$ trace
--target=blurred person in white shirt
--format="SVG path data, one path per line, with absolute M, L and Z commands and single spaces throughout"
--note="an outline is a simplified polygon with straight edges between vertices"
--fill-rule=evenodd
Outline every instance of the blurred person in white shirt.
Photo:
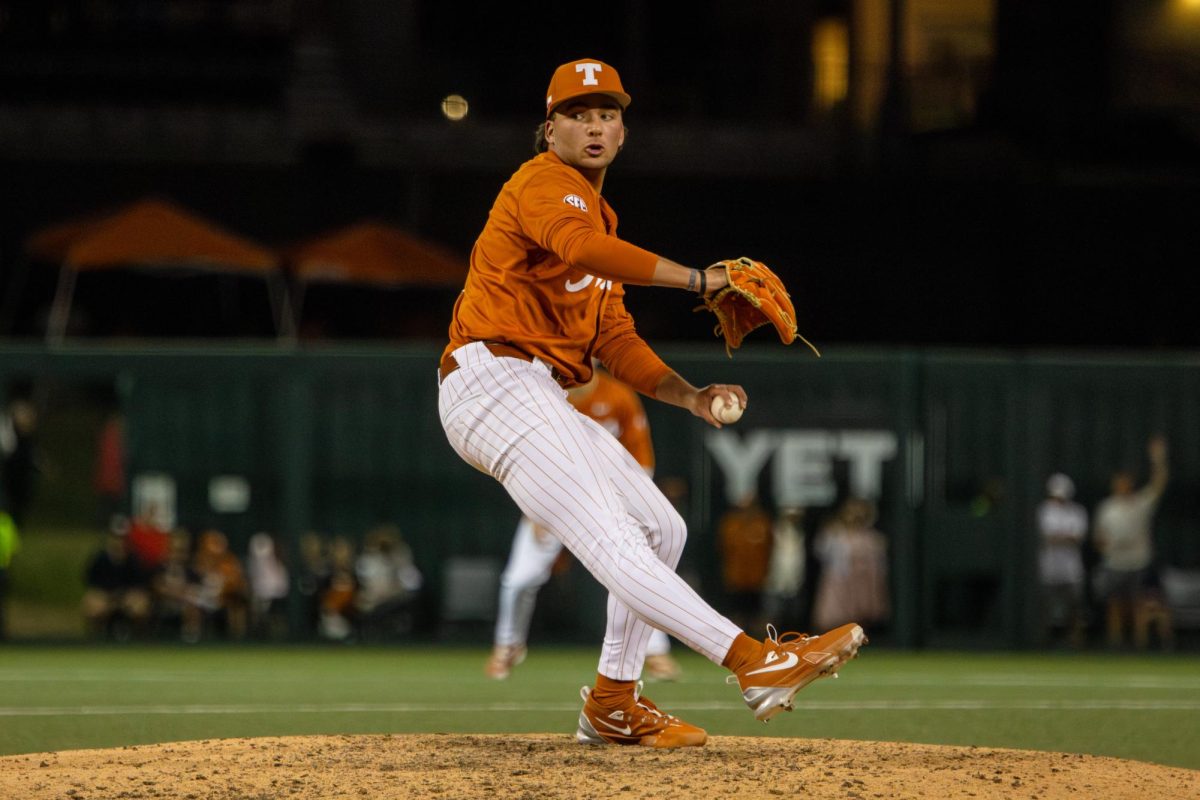
M 1037 521 L 1040 541 L 1039 572 L 1046 633 L 1050 635 L 1057 630 L 1065 631 L 1070 645 L 1076 648 L 1083 647 L 1086 631 L 1086 618 L 1084 612 L 1086 572 L 1081 551 L 1088 531 L 1088 514 L 1085 508 L 1073 500 L 1075 489 L 1073 479 L 1062 473 L 1055 473 L 1046 482 L 1046 497 L 1037 508 Z
M 286 602 L 289 591 L 289 574 L 286 566 L 278 555 L 274 539 L 267 532 L 258 532 L 250 537 L 246 565 L 251 591 L 251 625 L 256 635 L 272 639 L 282 638 L 286 623 Z
M 1095 587 L 1097 596 L 1105 604 L 1108 645 L 1115 647 L 1122 644 L 1127 619 L 1132 626 L 1134 642 L 1140 648 L 1146 646 L 1150 624 L 1155 625 L 1165 646 L 1170 641 L 1171 627 L 1165 605 L 1156 589 L 1152 521 L 1168 482 L 1167 443 L 1163 437 L 1154 437 L 1148 444 L 1147 451 L 1151 467 L 1150 479 L 1145 486 L 1137 490 L 1133 471 L 1121 470 L 1112 475 L 1111 495 L 1100 503 L 1095 514 L 1095 543 L 1102 560 Z

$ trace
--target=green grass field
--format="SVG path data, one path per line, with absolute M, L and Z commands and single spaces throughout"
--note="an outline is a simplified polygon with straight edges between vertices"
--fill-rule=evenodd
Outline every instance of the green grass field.
M 447 732 L 573 732 L 580 686 L 594 674 L 594 649 L 537 648 L 506 683 L 483 678 L 484 649 L 424 647 L 183 647 L 173 646 L 84 647 L 9 646 L 0 650 L 0 754 L 215 738 L 301 734 Z M 868 649 L 835 680 L 819 681 L 798 696 L 798 709 L 765 725 L 753 720 L 721 669 L 689 653 L 678 653 L 686 673 L 679 683 L 649 685 L 646 693 L 663 707 L 709 730 L 711 734 L 878 740 L 1007 747 L 1108 755 L 1200 769 L 1200 665 L 1195 657 L 911 653 Z

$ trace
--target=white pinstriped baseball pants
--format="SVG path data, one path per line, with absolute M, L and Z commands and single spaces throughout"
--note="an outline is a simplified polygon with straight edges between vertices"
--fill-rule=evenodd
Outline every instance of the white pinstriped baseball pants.
M 494 643 L 503 646 L 523 645 L 527 643 L 538 592 L 550 579 L 554 564 L 563 548 L 562 542 L 550 535 L 536 533 L 534 524 L 528 517 L 522 516 L 516 530 L 508 561 L 500 577 L 500 585 Z M 669 639 L 661 630 L 653 628 L 646 649 L 646 655 L 666 655 L 670 649 Z
M 481 343 L 470 343 L 453 352 L 459 368 L 440 383 L 439 414 L 451 446 L 469 464 L 499 480 L 526 516 L 551 531 L 609 592 L 606 633 L 597 671 L 614 680 L 638 680 L 653 625 L 720 665 L 740 629 L 709 606 L 675 571 L 687 536 L 683 520 L 638 463 L 610 433 L 571 406 L 545 364 L 495 356 Z

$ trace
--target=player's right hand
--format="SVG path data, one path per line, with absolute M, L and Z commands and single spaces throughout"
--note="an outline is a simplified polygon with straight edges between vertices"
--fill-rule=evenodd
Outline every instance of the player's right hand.
M 736 397 L 743 409 L 747 407 L 748 401 L 746 393 L 742 386 L 730 384 L 711 384 L 698 390 L 689 405 L 691 412 L 715 428 L 722 428 L 723 424 L 713 416 L 711 408 L 713 398 L 718 395 Z

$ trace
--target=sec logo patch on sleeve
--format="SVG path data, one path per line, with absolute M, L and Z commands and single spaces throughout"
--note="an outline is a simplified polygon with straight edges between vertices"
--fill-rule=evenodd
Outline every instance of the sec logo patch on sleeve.
M 563 197 L 563 202 L 576 208 L 586 213 L 589 210 L 587 205 L 583 198 L 576 194 L 569 194 Z

